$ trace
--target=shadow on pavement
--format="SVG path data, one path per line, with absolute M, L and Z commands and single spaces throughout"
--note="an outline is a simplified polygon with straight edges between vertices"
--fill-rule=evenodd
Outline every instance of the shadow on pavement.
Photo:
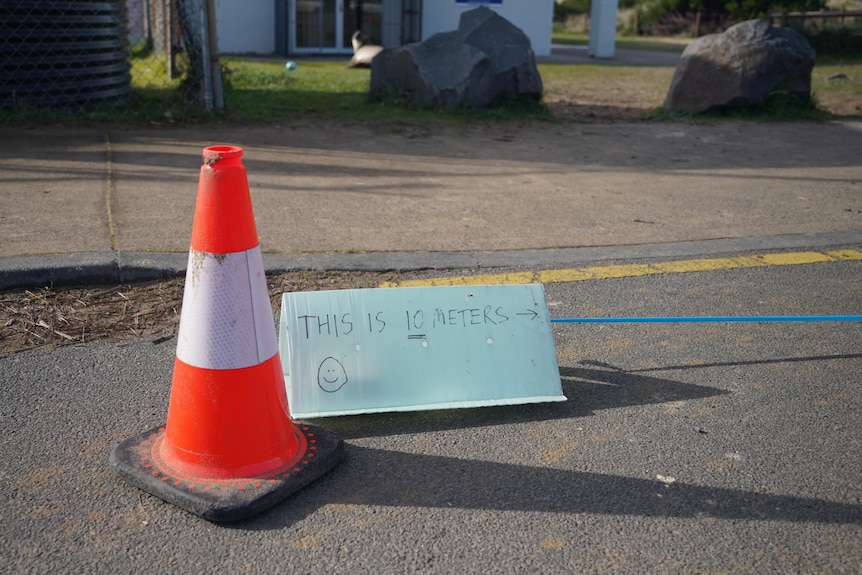
M 560 372 L 564 395 L 575 400 L 559 403 L 547 403 L 465 409 L 403 412 L 314 419 L 314 422 L 335 432 L 345 439 L 424 433 L 452 429 L 462 429 L 537 421 L 546 421 L 589 416 L 598 410 L 685 400 L 699 399 L 728 393 L 723 390 L 671 380 L 602 369 L 562 368 Z
M 626 370 L 626 373 L 638 373 L 659 371 L 680 370 L 687 370 L 704 368 L 723 367 L 730 367 L 754 365 L 760 365 L 809 362 L 849 359 L 857 359 L 862 358 L 862 354 L 836 354 L 832 355 L 824 355 L 768 359 L 744 361 L 720 362 L 698 364 L 666 366 L 631 370 Z M 603 365 L 596 362 L 590 362 L 589 365 L 601 365 L 615 369 L 619 369 L 612 366 Z
M 327 477 L 325 504 L 474 509 L 534 512 L 692 518 L 701 517 L 729 520 L 779 521 L 862 525 L 862 506 L 840 503 L 812 498 L 771 494 L 674 482 L 670 484 L 655 480 L 598 473 L 552 469 L 449 457 L 424 455 L 372 448 L 348 446 L 347 458 L 338 472 Z M 314 512 L 318 504 L 325 502 L 312 497 L 278 506 L 256 519 L 231 526 L 235 528 L 255 530 L 281 529 Z
M 468 453 L 438 456 L 350 445 L 339 472 L 322 479 L 320 495 L 313 488 L 308 496 L 277 507 L 253 520 L 232 526 L 239 529 L 258 530 L 279 529 L 292 524 L 326 504 L 475 509 L 534 512 L 690 518 L 699 516 L 718 519 L 862 525 L 862 506 L 808 497 L 774 494 L 680 482 L 476 460 Z M 451 429 L 581 417 L 597 410 L 703 398 L 730 393 L 719 389 L 622 371 L 608 365 L 584 360 L 581 364 L 597 364 L 598 368 L 560 368 L 565 394 L 578 400 L 557 404 L 528 405 L 496 408 L 374 415 L 328 419 L 323 425 L 348 438 L 420 433 Z M 713 366 L 832 360 L 859 357 L 858 354 L 723 363 Z M 678 369 L 703 366 L 673 366 L 660 369 Z M 453 444 L 453 452 L 461 448 Z

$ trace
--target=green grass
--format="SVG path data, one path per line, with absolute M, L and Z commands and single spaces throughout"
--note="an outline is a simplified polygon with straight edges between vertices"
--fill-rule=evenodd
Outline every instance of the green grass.
M 350 116 L 371 118 L 382 116 L 391 119 L 413 119 L 474 120 L 518 117 L 549 118 L 547 109 L 539 104 L 512 103 L 493 110 L 410 110 L 390 101 L 374 101 L 369 97 L 370 69 L 347 68 L 345 62 L 310 60 L 300 61 L 295 71 L 287 71 L 282 60 L 223 59 L 226 81 L 226 103 L 233 116 L 251 120 L 313 114 L 340 117 Z
M 816 66 L 812 72 L 812 91 L 819 95 L 840 95 L 856 99 L 858 104 L 862 105 L 862 61 L 855 62 L 831 63 Z M 829 78 L 843 73 L 848 78 Z
M 133 89 L 171 90 L 177 88 L 181 81 L 179 77 L 175 78 L 171 78 L 169 73 L 167 57 L 149 53 L 151 54 L 133 55 L 132 61 L 133 65 L 131 71 L 131 82 Z
M 411 110 L 390 101 L 372 101 L 368 95 L 370 70 L 346 68 L 346 61 L 300 60 L 295 71 L 285 71 L 284 59 L 223 58 L 227 112 L 219 114 L 206 113 L 196 98 L 189 97 L 181 78 L 168 78 L 166 59 L 138 52 L 132 60 L 132 99 L 125 107 L 106 105 L 86 113 L 84 117 L 96 120 L 167 121 L 266 121 L 304 117 L 363 119 L 385 118 L 391 120 L 469 122 L 473 121 L 525 119 L 553 120 L 552 116 L 544 104 L 512 104 L 491 110 Z M 582 101 L 591 97 L 610 107 L 660 108 L 674 72 L 673 68 L 592 64 L 539 64 L 547 100 L 562 99 Z M 862 60 L 831 61 L 815 67 L 812 77 L 812 90 L 816 102 L 825 110 L 839 110 L 838 114 L 860 116 L 862 101 Z M 822 110 L 796 110 L 779 98 L 754 113 L 779 118 L 823 117 Z M 55 120 L 80 116 L 56 111 L 19 109 L 0 113 L 0 120 Z M 681 43 L 659 39 L 636 39 L 640 48 L 644 42 L 662 49 L 681 49 Z M 828 81 L 829 77 L 840 72 L 848 78 Z M 635 45 L 621 39 L 617 46 Z
M 231 58 L 223 60 L 226 89 L 226 106 L 235 113 L 249 119 L 314 112 L 337 113 L 357 113 L 369 111 L 368 91 L 370 74 L 368 69 L 348 69 L 343 62 L 319 61 L 301 61 L 295 71 L 286 71 L 284 61 L 268 60 L 248 60 Z
M 584 96 L 592 95 L 617 105 L 635 105 L 639 101 L 644 106 L 648 107 L 660 105 L 664 98 L 675 70 L 669 67 L 585 64 L 572 65 L 566 64 L 540 64 L 538 67 L 543 81 L 546 97 Z

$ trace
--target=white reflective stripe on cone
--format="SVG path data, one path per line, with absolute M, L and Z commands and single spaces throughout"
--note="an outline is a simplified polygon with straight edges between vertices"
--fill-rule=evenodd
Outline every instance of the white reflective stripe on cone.
M 213 254 L 190 250 L 176 354 L 181 361 L 193 366 L 208 369 L 238 369 L 257 365 L 269 359 L 277 353 L 274 323 L 265 277 L 260 245 L 244 252 Z

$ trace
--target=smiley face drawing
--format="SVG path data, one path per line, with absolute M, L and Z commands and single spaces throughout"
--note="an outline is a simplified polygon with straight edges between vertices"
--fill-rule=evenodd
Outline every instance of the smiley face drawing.
M 319 387 L 324 391 L 329 393 L 333 393 L 338 391 L 349 381 L 344 367 L 338 360 L 331 356 L 325 358 L 319 365 L 317 382 Z

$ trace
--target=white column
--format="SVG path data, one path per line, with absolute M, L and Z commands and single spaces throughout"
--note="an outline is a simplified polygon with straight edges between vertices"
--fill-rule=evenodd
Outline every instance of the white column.
M 614 58 L 615 40 L 618 0 L 592 0 L 589 45 L 589 56 L 599 58 Z

